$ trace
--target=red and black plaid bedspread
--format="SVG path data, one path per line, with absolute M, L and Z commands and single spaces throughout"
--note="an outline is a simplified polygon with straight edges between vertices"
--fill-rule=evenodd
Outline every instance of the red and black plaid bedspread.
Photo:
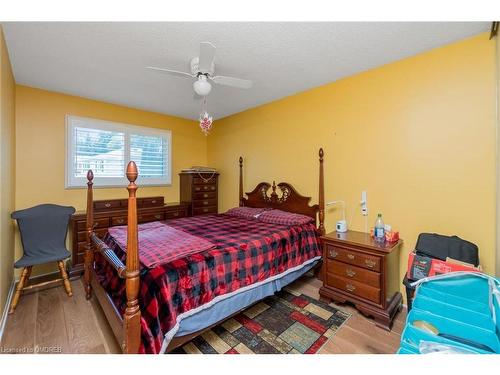
M 289 227 L 265 223 L 221 214 L 200 216 L 167 221 L 168 225 L 191 234 L 202 237 L 215 244 L 215 248 L 210 250 L 178 259 L 151 269 L 143 268 L 141 272 L 141 283 L 140 294 L 142 342 L 140 352 L 145 353 L 160 353 L 164 335 L 175 326 L 178 315 L 209 302 L 217 296 L 232 292 L 238 289 L 269 278 L 321 255 L 318 233 L 314 224 Z M 111 296 L 118 309 L 124 313 L 126 301 L 124 280 L 117 277 L 114 269 L 107 264 L 99 262 L 98 253 L 96 259 L 96 268 L 101 284 Z M 109 234 L 105 236 L 105 241 L 125 263 L 125 253 Z

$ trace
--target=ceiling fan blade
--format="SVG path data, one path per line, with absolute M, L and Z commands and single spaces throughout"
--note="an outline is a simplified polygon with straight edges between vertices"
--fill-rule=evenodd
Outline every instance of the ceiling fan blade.
M 200 44 L 199 65 L 198 70 L 204 73 L 208 72 L 212 72 L 212 65 L 214 61 L 216 48 L 214 45 L 209 42 L 201 42 Z
M 253 83 L 249 80 L 231 77 L 225 76 L 215 76 L 213 77 L 209 77 L 212 81 L 218 84 L 222 85 L 235 87 L 244 89 L 248 89 L 252 87 Z
M 187 76 L 193 78 L 197 76 L 187 72 L 183 72 L 170 69 L 155 67 L 154 67 L 149 66 L 145 68 L 152 70 L 157 71 L 168 74 L 176 76 L 185 77 Z

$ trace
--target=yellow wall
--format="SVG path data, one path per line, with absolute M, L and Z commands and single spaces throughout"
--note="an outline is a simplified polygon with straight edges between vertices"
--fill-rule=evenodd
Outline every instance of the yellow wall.
M 139 187 L 138 196 L 150 196 L 157 195 L 165 197 L 166 202 L 175 202 L 179 200 L 179 173 L 182 168 L 206 164 L 206 138 L 199 129 L 196 122 L 169 116 L 129 108 L 23 86 L 16 86 L 16 198 L 15 202 L 16 210 L 43 203 L 51 203 L 74 206 L 78 210 L 84 209 L 86 202 L 86 191 L 82 189 L 65 189 L 65 115 L 69 114 L 137 125 L 168 129 L 172 130 L 172 185 L 168 187 Z M 95 199 L 118 198 L 128 196 L 125 188 L 97 189 L 94 194 Z M 16 238 L 16 257 L 21 254 L 19 238 Z
M 482 264 L 487 272 L 494 273 L 495 256 L 495 84 L 494 46 L 487 33 L 387 65 L 216 121 L 213 132 L 208 138 L 208 164 L 220 169 L 220 211 L 238 204 L 238 177 L 237 156 L 243 155 L 245 162 L 244 187 L 249 192 L 259 181 L 287 181 L 317 202 L 318 180 L 317 150 L 321 145 L 325 150 L 326 200 L 344 199 L 347 204 L 347 219 L 351 229 L 364 231 L 365 225 L 359 204 L 362 189 L 368 192 L 368 227 L 372 227 L 378 212 L 400 233 L 405 242 L 400 261 L 400 274 L 404 275 L 408 251 L 412 249 L 420 232 L 436 232 L 444 234 L 456 234 L 479 245 Z M 326 218 L 327 230 L 333 230 L 335 221 L 340 218 L 341 209 L 328 208 Z
M 14 226 L 10 217 L 10 214 L 14 207 L 14 193 L 15 174 L 14 161 L 15 155 L 14 151 L 15 145 L 15 85 L 1 25 L 0 28 L 0 315 L 3 310 L 7 296 L 13 277 L 13 270 Z

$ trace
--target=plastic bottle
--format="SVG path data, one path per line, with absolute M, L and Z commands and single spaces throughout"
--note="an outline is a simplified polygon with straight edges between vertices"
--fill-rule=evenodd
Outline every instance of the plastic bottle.
M 376 220 L 374 230 L 374 235 L 375 241 L 380 242 L 384 242 L 385 240 L 385 228 L 384 223 L 382 219 L 382 214 L 379 213 Z

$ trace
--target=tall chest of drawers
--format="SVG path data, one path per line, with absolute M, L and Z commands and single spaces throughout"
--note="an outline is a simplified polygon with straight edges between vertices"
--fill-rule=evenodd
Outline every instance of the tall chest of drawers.
M 218 213 L 218 178 L 219 174 L 210 172 L 206 173 L 190 172 L 180 172 L 180 201 L 190 207 L 190 214 L 193 216 L 205 214 L 213 214 Z
M 323 247 L 323 285 L 320 289 L 320 296 L 341 303 L 350 302 L 364 315 L 373 317 L 377 326 L 390 330 L 395 316 L 402 306 L 402 296 L 399 290 L 400 283 L 399 278 L 399 252 L 402 242 L 401 240 L 396 243 L 377 243 L 366 233 L 349 231 L 345 233 L 332 232 L 322 237 Z

